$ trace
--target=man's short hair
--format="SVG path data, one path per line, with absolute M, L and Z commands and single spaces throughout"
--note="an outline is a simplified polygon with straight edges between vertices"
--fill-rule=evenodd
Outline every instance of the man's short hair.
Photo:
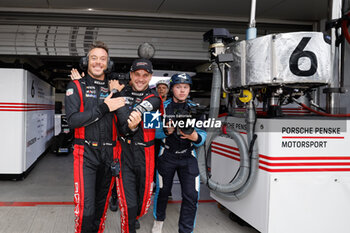
M 89 46 L 89 50 L 88 55 L 92 49 L 99 48 L 104 49 L 107 53 L 108 55 L 109 51 L 108 47 L 104 42 L 100 41 L 95 41 Z

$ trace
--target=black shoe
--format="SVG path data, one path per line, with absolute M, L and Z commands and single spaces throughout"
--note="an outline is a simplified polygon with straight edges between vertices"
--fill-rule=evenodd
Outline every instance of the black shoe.
M 114 212 L 118 211 L 118 199 L 111 197 L 110 199 L 109 206 L 110 210 Z
M 140 229 L 140 224 L 139 220 L 136 220 L 135 225 L 135 229 Z

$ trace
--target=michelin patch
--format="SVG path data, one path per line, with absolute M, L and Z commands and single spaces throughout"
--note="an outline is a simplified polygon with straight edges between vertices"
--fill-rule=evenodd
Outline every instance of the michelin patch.
M 95 80 L 94 83 L 94 84 L 101 85 L 105 85 L 105 82 Z
M 132 95 L 137 96 L 142 96 L 145 94 L 142 92 L 132 92 Z
M 66 96 L 69 96 L 73 94 L 74 93 L 74 89 L 72 88 L 68 89 L 66 91 Z

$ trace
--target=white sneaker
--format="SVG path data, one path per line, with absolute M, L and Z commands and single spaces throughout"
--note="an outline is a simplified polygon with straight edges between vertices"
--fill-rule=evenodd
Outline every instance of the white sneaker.
M 154 220 L 154 222 L 151 233 L 162 233 L 162 229 L 164 221 L 160 221 Z

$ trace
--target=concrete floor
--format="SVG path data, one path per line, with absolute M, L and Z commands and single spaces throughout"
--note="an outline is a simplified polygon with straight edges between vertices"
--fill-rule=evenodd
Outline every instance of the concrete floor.
M 49 153 L 42 158 L 24 180 L 18 181 L 0 181 L 0 233 L 63 233 L 74 232 L 73 195 L 73 160 L 71 155 L 63 156 L 58 156 Z M 217 203 L 209 197 L 209 190 L 202 184 L 201 191 L 201 195 L 198 209 L 195 232 L 200 233 L 210 233 L 217 232 L 224 233 L 228 232 L 239 233 L 256 233 L 259 231 L 247 226 L 241 226 L 228 217 L 229 211 L 219 209 Z M 163 233 L 172 233 L 177 232 L 177 227 L 180 205 L 177 200 L 181 200 L 179 184 L 175 183 L 172 191 L 173 197 L 173 201 L 168 204 L 167 213 L 167 218 L 164 225 Z M 119 212 L 114 212 L 108 211 L 105 232 L 110 233 L 120 232 Z M 153 222 L 152 209 L 140 220 L 141 224 L 141 228 L 137 233 L 149 233 Z

